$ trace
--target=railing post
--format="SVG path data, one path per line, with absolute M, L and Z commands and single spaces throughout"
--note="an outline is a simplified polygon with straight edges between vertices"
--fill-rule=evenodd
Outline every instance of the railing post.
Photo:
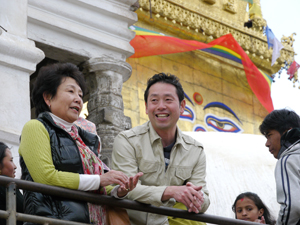
M 16 225 L 16 183 L 12 182 L 8 185 L 6 192 L 7 192 L 6 199 L 6 208 L 9 213 L 9 218 L 8 216 L 6 224 L 9 225 Z

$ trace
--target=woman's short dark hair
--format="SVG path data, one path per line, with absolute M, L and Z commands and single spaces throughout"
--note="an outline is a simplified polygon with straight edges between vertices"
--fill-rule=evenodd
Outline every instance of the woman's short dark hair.
M 156 74 L 148 80 L 147 85 L 147 87 L 144 94 L 144 99 L 147 104 L 147 99 L 149 94 L 149 90 L 152 85 L 158 82 L 164 83 L 171 84 L 174 86 L 175 86 L 177 94 L 179 99 L 179 104 L 184 98 L 184 91 L 181 84 L 180 85 L 179 79 L 175 76 L 171 74 L 159 73 L 160 74 Z
M 69 77 L 74 79 L 78 83 L 83 93 L 83 97 L 86 93 L 86 85 L 83 74 L 80 71 L 77 66 L 71 63 L 55 63 L 41 68 L 35 81 L 32 93 L 32 101 L 35 108 L 36 117 L 41 113 L 46 111 L 50 112 L 49 108 L 45 102 L 43 96 L 44 93 L 49 94 L 54 98 L 57 92 L 57 89 L 62 82 L 64 78 Z
M 275 130 L 279 132 L 282 136 L 283 133 L 291 128 L 295 128 L 300 127 L 300 117 L 293 111 L 285 109 L 281 109 L 279 110 L 275 110 L 266 116 L 262 123 L 259 127 L 260 132 L 264 135 L 268 135 L 266 134 L 271 130 Z
M 0 143 L 0 164 L 2 164 L 3 160 L 6 155 L 5 152 L 6 154 L 6 149 L 10 149 L 9 148 L 5 143 L 1 142 Z
M 274 225 L 276 222 L 273 217 L 270 213 L 269 209 L 268 208 L 263 202 L 257 194 L 252 192 L 244 192 L 237 196 L 236 201 L 235 199 L 232 209 L 235 214 L 235 218 L 236 216 L 236 205 L 237 201 L 246 197 L 247 198 L 251 199 L 254 203 L 257 206 L 258 210 L 263 209 L 264 211 L 263 215 L 265 220 L 266 224 L 269 224 Z

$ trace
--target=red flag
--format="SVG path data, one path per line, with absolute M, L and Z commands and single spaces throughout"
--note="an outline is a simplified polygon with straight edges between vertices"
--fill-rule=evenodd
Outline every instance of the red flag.
M 135 49 L 135 54 L 130 57 L 133 58 L 137 58 L 156 55 L 177 53 L 196 50 L 212 48 L 216 46 L 221 46 L 221 51 L 219 47 L 219 53 L 225 53 L 229 52 L 234 53 L 234 58 L 240 61 L 244 68 L 248 82 L 252 90 L 258 99 L 265 108 L 270 112 L 274 110 L 273 103 L 271 98 L 270 83 L 268 83 L 268 78 L 262 73 L 261 73 L 231 34 L 225 35 L 209 43 L 208 44 L 193 40 L 185 40 L 173 37 L 165 36 L 158 34 L 150 34 L 148 30 L 143 29 L 141 34 L 140 31 L 135 31 L 137 35 L 135 37 L 130 43 Z M 222 49 L 223 46 L 226 49 Z
M 296 72 L 300 67 L 300 65 L 295 61 L 293 61 L 293 62 L 289 68 L 287 72 L 288 75 L 290 75 L 289 79 L 291 79 L 295 76 L 294 75 Z

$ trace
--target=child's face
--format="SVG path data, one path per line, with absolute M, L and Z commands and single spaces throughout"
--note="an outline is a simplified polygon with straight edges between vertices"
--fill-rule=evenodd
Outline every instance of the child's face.
M 237 201 L 236 204 L 236 218 L 241 220 L 245 220 L 253 222 L 257 219 L 263 215 L 264 211 L 263 209 L 260 209 L 260 211 L 252 200 L 246 197 L 244 197 L 244 198 Z

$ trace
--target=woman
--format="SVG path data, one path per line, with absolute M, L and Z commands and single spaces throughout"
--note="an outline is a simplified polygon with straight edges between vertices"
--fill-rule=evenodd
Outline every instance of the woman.
M 140 173 L 133 177 L 129 178 L 121 172 L 117 171 L 110 171 L 104 174 L 103 169 L 103 165 L 97 156 L 99 154 L 100 144 L 98 136 L 82 129 L 73 124 L 79 117 L 83 104 L 83 97 L 86 91 L 86 88 L 83 76 L 76 66 L 70 63 L 56 64 L 41 68 L 35 83 L 32 94 L 32 101 L 35 107 L 38 118 L 27 122 L 22 130 L 21 141 L 19 149 L 22 172 L 22 179 L 50 185 L 85 191 L 93 191 L 100 194 L 107 194 L 105 186 L 112 184 L 119 184 L 111 191 L 111 195 L 118 198 L 124 196 L 136 186 L 138 179 L 142 174 Z M 78 222 L 97 224 L 105 224 L 105 207 L 88 203 L 72 201 L 65 199 L 27 191 L 24 192 L 25 206 L 25 213 Z
M 16 165 L 14 164 L 12 154 L 10 150 L 6 144 L 2 142 L 0 142 L 0 175 L 9 177 L 14 178 L 15 176 Z M 0 210 L 6 210 L 6 187 L 2 186 L 0 186 Z M 17 188 L 16 193 L 17 212 L 23 213 L 23 196 L 19 190 Z M 6 220 L 4 219 L 0 219 L 0 225 L 4 225 L 6 224 Z M 23 222 L 19 221 L 16 223 L 19 225 L 23 224 Z

